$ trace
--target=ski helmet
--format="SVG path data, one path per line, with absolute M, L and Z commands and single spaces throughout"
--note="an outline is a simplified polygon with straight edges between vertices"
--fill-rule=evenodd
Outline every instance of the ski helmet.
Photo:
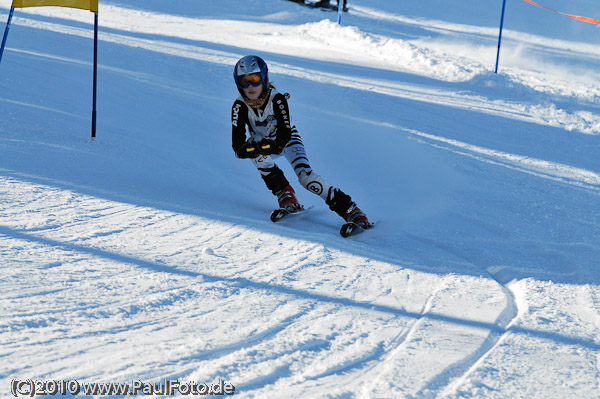
M 240 93 L 243 94 L 243 88 L 245 88 L 249 85 L 257 86 L 262 83 L 264 92 L 269 87 L 268 70 L 266 62 L 260 57 L 253 55 L 249 55 L 240 59 L 235 65 L 233 74 L 235 83 Z M 245 77 L 251 75 L 260 75 L 260 81 L 256 80 L 256 84 L 251 81 L 242 79 Z

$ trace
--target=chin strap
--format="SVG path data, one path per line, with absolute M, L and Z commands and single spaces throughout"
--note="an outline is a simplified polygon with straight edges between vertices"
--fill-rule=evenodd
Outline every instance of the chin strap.
M 249 106 L 254 109 L 259 109 L 263 106 L 265 102 L 270 96 L 272 88 L 272 86 L 270 86 L 267 91 L 263 90 L 263 94 L 257 99 L 256 100 L 252 100 L 248 99 L 245 95 L 241 96 L 244 98 L 245 103 Z

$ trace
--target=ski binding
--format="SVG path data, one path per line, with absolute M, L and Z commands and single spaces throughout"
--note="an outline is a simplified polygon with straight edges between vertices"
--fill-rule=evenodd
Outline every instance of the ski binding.
M 357 224 L 352 222 L 348 222 L 343 225 L 340 230 L 340 234 L 343 238 L 347 238 L 358 234 L 371 229 L 375 227 L 375 223 L 361 224 Z
M 305 209 L 304 207 L 303 207 L 293 212 L 288 211 L 287 209 L 281 208 L 276 209 L 271 212 L 270 217 L 271 221 L 275 223 L 292 216 L 298 216 L 303 215 L 314 206 L 311 206 Z

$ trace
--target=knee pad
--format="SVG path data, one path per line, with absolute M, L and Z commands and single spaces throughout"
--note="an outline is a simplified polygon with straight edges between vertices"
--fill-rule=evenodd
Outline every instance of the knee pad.
M 298 174 L 298 179 L 301 185 L 309 191 L 321 197 L 325 200 L 327 200 L 327 196 L 329 191 L 330 191 L 331 185 L 324 180 L 318 175 L 312 171 L 303 170 Z

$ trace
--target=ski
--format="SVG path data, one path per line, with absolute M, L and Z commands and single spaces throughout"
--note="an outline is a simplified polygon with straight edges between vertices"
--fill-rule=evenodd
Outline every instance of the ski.
M 271 221 L 275 223 L 287 218 L 300 216 L 306 214 L 306 212 L 312 208 L 314 206 L 311 206 L 307 208 L 300 208 L 302 209 L 295 211 L 297 212 L 289 212 L 288 210 L 281 208 L 276 209 L 272 211 L 270 217 Z
M 366 225 L 360 225 L 352 222 L 348 222 L 343 225 L 340 230 L 340 234 L 343 238 L 347 238 L 358 234 L 371 229 L 375 227 L 375 223 L 370 223 Z
M 272 211 L 270 215 L 271 221 L 275 223 L 285 220 L 297 218 L 306 215 L 308 211 L 315 206 L 311 206 L 307 208 L 303 207 L 295 212 L 291 212 L 283 208 L 279 208 Z M 343 224 L 340 230 L 340 235 L 345 238 L 351 237 L 361 233 L 374 227 L 376 223 L 369 223 L 365 225 L 349 222 L 344 224 Z

